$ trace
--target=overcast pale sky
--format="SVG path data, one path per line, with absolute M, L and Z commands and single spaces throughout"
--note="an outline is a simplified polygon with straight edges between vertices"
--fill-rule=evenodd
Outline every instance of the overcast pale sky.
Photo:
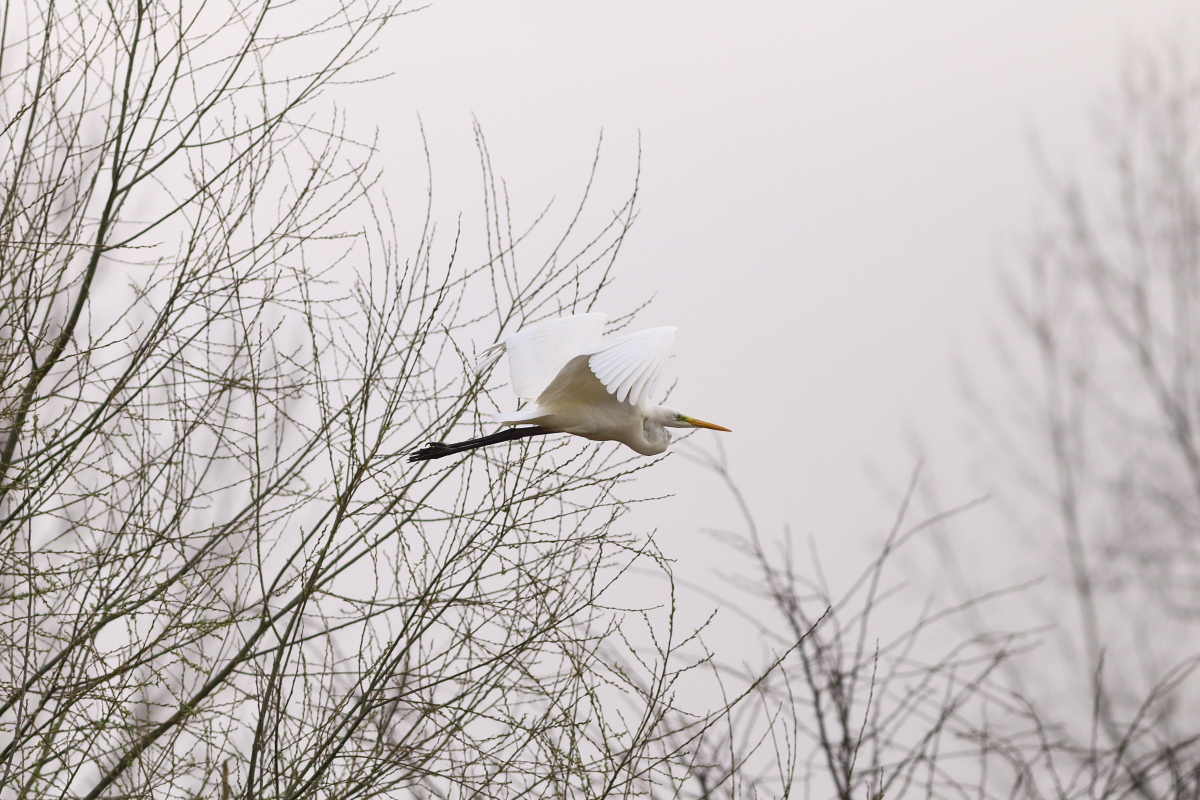
M 965 458 L 952 358 L 983 359 L 988 319 L 997 315 L 996 267 L 1016 249 L 1036 211 L 1039 193 L 1029 139 L 1036 132 L 1057 167 L 1086 162 L 1090 109 L 1114 83 L 1127 48 L 1158 39 L 1191 18 L 1183 0 L 1009 0 L 1001 4 L 937 0 L 826 2 L 554 2 L 550 0 L 438 0 L 392 27 L 374 66 L 395 71 L 351 111 L 377 125 L 392 187 L 423 182 L 417 123 L 420 114 L 430 141 L 443 225 L 459 210 L 478 206 L 479 182 L 471 116 L 487 134 L 494 164 L 513 192 L 515 217 L 528 221 L 553 196 L 569 208 L 586 175 L 600 130 L 605 141 L 601 172 L 616 206 L 634 171 L 639 137 L 642 149 L 640 216 L 617 264 L 617 283 L 600 310 L 624 314 L 656 292 L 658 300 L 642 315 L 645 325 L 678 324 L 672 406 L 734 429 L 724 438 L 733 470 L 768 531 L 785 524 L 859 563 L 871 536 L 886 527 L 891 512 L 867 474 L 871 463 L 892 483 L 903 484 L 915 460 L 904 439 L 911 427 L 929 440 L 934 468 L 954 476 Z M 734 524 L 735 508 L 713 479 L 679 457 L 639 476 L 646 492 L 676 495 L 638 511 L 638 524 L 659 528 L 664 549 L 688 562 L 700 549 L 681 546 L 702 526 Z

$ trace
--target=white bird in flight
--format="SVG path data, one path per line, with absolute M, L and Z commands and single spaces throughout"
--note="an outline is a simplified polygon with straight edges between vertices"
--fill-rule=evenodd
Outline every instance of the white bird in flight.
M 659 327 L 603 340 L 602 330 L 608 318 L 603 313 L 588 313 L 544 321 L 519 331 L 481 353 L 479 363 L 482 371 L 507 352 L 512 388 L 519 398 L 534 401 L 522 410 L 495 416 L 496 421 L 513 427 L 488 436 L 451 444 L 433 442 L 409 455 L 409 462 L 435 459 L 504 441 L 555 433 L 568 433 L 598 441 L 619 441 L 643 456 L 663 453 L 671 439 L 667 428 L 703 428 L 729 432 L 726 428 L 648 402 L 670 356 L 677 327 Z

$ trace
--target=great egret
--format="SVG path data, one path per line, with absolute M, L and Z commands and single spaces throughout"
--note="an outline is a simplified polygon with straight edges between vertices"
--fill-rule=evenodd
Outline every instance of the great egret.
M 513 390 L 519 398 L 534 401 L 521 411 L 496 415 L 496 421 L 514 427 L 488 436 L 452 444 L 433 442 L 409 455 L 409 462 L 435 459 L 503 441 L 555 433 L 568 433 L 598 441 L 617 440 L 642 455 L 662 454 L 671 439 L 667 428 L 703 428 L 729 432 L 725 427 L 689 417 L 673 409 L 647 403 L 672 351 L 676 327 L 659 327 L 609 339 L 600 338 L 608 316 L 601 313 L 588 313 L 544 321 L 519 331 L 480 354 L 481 370 L 507 352 Z

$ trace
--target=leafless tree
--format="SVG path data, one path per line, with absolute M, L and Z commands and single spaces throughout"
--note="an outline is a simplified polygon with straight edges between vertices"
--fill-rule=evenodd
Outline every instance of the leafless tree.
M 917 522 L 910 519 L 920 471 L 915 471 L 892 524 L 883 530 L 877 552 L 851 581 L 830 580 L 823 574 L 819 549 L 786 531 L 774 539 L 761 533 L 722 455 L 689 448 L 688 452 L 722 479 L 742 513 L 742 528 L 713 534 L 732 550 L 728 585 L 720 589 L 692 587 L 740 618 L 762 647 L 762 661 L 715 650 L 706 664 L 733 711 L 689 744 L 696 752 L 691 795 L 700 798 L 799 797 L 872 798 L 989 796 L 988 771 L 997 754 L 981 738 L 980 722 L 995 708 L 1010 709 L 1011 701 L 998 677 L 1003 667 L 1035 644 L 1030 630 L 963 635 L 963 618 L 1002 595 L 982 593 L 963 603 L 939 606 L 925 593 L 911 591 L 901 553 L 945 521 L 969 515 L 980 499 Z
M 604 285 L 633 215 L 634 196 L 598 221 L 587 201 L 550 237 L 541 217 L 518 229 L 480 136 L 485 192 L 484 259 L 464 266 L 457 250 L 462 230 L 440 238 L 430 214 L 411 250 L 402 249 L 370 155 L 322 93 L 337 82 L 368 78 L 361 63 L 396 7 L 374 0 L 322 3 L 40 2 L 5 4 L 0 52 L 0 283 L 0 797 L 362 797 L 623 796 L 686 779 L 681 727 L 708 725 L 704 714 L 674 727 L 673 687 L 681 665 L 672 609 L 621 612 L 604 599 L 634 562 L 664 568 L 651 543 L 614 525 L 628 505 L 622 482 L 637 468 L 610 449 L 548 440 L 417 467 L 402 454 L 489 409 L 483 379 L 468 370 L 471 342 L 562 311 L 588 308 Z
M 986 507 L 939 512 L 928 482 L 913 481 L 904 494 L 898 519 L 858 578 L 839 588 L 824 578 L 816 548 L 801 549 L 788 531 L 774 542 L 760 533 L 721 456 L 696 456 L 724 478 L 743 513 L 743 530 L 721 536 L 748 560 L 733 588 L 717 592 L 726 609 L 741 614 L 766 646 L 764 668 L 712 653 L 711 672 L 723 692 L 753 696 L 693 743 L 697 766 L 688 790 L 693 797 L 841 797 L 1172 798 L 1200 798 L 1200 384 L 1200 58 L 1196 47 L 1179 44 L 1131 54 L 1118 89 L 1099 114 L 1096 169 L 1065 179 L 1046 167 L 1050 206 L 1020 266 L 1007 274 L 1008 323 L 999 339 L 1002 371 L 974 373 L 968 387 L 986 439 Z M 922 558 L 897 559 L 924 539 L 941 557 L 938 567 L 912 571 Z M 923 522 L 906 523 L 920 500 L 930 509 Z M 905 583 L 928 587 L 913 595 Z
M 989 481 L 1011 513 L 1002 536 L 1026 575 L 1048 578 L 1025 611 L 1032 624 L 1048 625 L 1046 645 L 1009 672 L 1009 686 L 1024 705 L 1024 725 L 1040 735 L 1006 752 L 1029 796 L 1088 797 L 1196 797 L 1200 789 L 1200 688 L 1195 671 L 1200 659 L 1200 68 L 1195 43 L 1182 39 L 1129 54 L 1119 84 L 1098 112 L 1096 147 L 1079 176 L 1063 177 L 1041 160 L 1050 202 L 1020 266 L 1007 272 L 1008 319 L 999 338 L 1003 381 L 979 373 L 969 385 L 987 439 Z

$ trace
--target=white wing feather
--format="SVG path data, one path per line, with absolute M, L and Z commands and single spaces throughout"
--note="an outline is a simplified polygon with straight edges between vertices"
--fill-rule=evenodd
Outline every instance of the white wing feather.
M 604 313 L 590 313 L 547 320 L 521 330 L 505 339 L 503 343 L 484 351 L 483 357 L 493 360 L 503 351 L 507 351 L 512 387 L 519 399 L 536 399 L 573 357 L 595 351 L 601 340 L 602 330 L 608 319 Z
M 589 363 L 591 370 L 610 393 L 619 401 L 626 401 L 636 406 L 644 405 L 653 394 L 658 379 L 664 370 L 671 354 L 677 328 L 669 326 L 649 329 L 618 338 L 602 344 L 592 351 Z

